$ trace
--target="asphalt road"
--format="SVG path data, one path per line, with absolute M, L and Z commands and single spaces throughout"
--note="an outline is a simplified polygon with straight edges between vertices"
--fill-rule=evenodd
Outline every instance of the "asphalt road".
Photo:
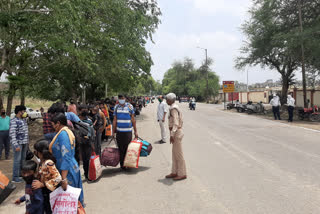
M 165 174 L 170 173 L 171 163 L 171 147 L 170 143 L 162 144 L 153 144 L 154 148 L 150 157 L 140 159 L 140 168 L 125 173 L 116 168 L 108 168 L 103 171 L 103 175 L 97 183 L 84 183 L 86 210 L 88 214 L 105 213 L 141 214 L 150 213 L 186 214 L 191 213 L 217 214 L 222 213 L 247 214 L 299 214 L 320 213 L 320 132 L 263 119 L 258 117 L 224 111 L 221 106 L 198 104 L 196 111 L 189 111 L 186 104 L 179 105 L 184 113 L 184 128 L 185 136 L 183 144 L 188 173 L 188 179 L 183 181 L 175 182 L 169 179 L 164 179 Z M 160 129 L 156 120 L 156 103 L 144 109 L 138 120 L 138 130 L 140 136 L 152 143 L 160 139 Z M 6 207 L 1 206 L 0 211 L 9 211 L 9 213 L 23 213 L 22 205 L 18 207 L 5 203 Z

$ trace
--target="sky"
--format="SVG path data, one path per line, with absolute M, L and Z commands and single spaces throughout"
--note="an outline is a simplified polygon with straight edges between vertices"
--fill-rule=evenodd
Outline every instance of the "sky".
M 247 12 L 251 5 L 251 0 L 157 0 L 162 12 L 161 21 L 162 22 L 153 37 L 154 43 L 150 42 L 147 44 L 147 48 L 151 53 L 154 64 L 152 68 L 152 76 L 157 80 L 162 80 L 165 72 L 170 68 L 174 61 L 183 60 L 186 56 L 193 59 L 197 67 L 201 65 L 205 58 L 205 51 L 196 47 L 200 47 L 208 49 L 208 57 L 213 58 L 214 60 L 213 70 L 219 75 L 221 81 L 233 80 L 245 83 L 247 83 L 247 69 L 249 76 L 249 84 L 260 82 L 264 82 L 268 79 L 278 80 L 281 78 L 276 71 L 264 70 L 259 67 L 250 68 L 240 71 L 234 68 L 234 60 L 240 53 L 239 49 L 242 45 L 245 38 L 240 29 L 242 23 L 249 17 Z

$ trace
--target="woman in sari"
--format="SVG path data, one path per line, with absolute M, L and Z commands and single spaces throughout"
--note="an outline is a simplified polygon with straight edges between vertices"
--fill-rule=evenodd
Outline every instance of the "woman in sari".
M 67 125 L 67 119 L 65 115 L 61 113 L 54 116 L 51 120 L 52 126 L 57 133 L 52 141 L 49 146 L 49 150 L 53 155 L 56 159 L 56 166 L 60 173 L 62 178 L 61 185 L 64 190 L 66 190 L 68 185 L 76 188 L 80 188 L 82 190 L 80 195 L 79 200 L 84 207 L 83 189 L 82 184 L 81 175 L 79 166 L 75 158 L 75 137 L 72 132 Z

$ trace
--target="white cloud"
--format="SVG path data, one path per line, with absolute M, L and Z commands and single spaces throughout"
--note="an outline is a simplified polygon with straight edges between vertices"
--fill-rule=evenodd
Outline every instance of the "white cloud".
M 235 56 L 237 51 L 238 45 L 241 41 L 235 35 L 220 31 L 216 32 L 211 32 L 195 34 L 175 34 L 167 32 L 159 32 L 155 38 L 156 45 L 151 45 L 149 49 L 152 53 L 152 56 L 155 64 L 152 69 L 153 70 L 153 74 L 156 79 L 162 79 L 163 75 L 170 67 L 172 63 L 176 60 L 183 60 L 184 57 L 189 57 L 195 60 L 196 66 L 199 66 L 205 57 L 203 50 L 197 48 L 197 47 L 208 48 L 208 57 L 215 59 L 215 65 L 223 64 L 228 67 L 232 70 L 233 65 L 232 61 L 233 55 Z
M 246 13 L 252 2 L 251 0 L 179 0 L 182 1 L 192 3 L 195 9 L 199 10 L 202 12 L 209 14 L 226 13 L 230 14 L 230 16 L 237 16 L 244 17 Z
M 213 70 L 220 76 L 220 80 L 236 80 L 246 82 L 246 72 L 237 71 L 234 67 L 234 60 L 239 54 L 239 50 L 242 44 L 243 35 L 237 29 L 246 17 L 246 12 L 250 6 L 252 0 L 162 0 L 161 7 L 163 11 L 162 24 L 154 36 L 155 44 L 148 44 L 148 50 L 151 52 L 154 63 L 152 70 L 153 77 L 158 80 L 162 80 L 164 74 L 171 66 L 174 61 L 179 60 L 183 60 L 185 56 L 193 59 L 197 67 L 201 65 L 205 58 L 204 50 L 197 49 L 197 46 L 208 49 L 208 57 L 214 58 Z M 266 79 L 278 79 L 279 75 L 275 72 L 263 72 L 260 67 L 249 68 L 249 83 L 263 81 Z M 176 7 L 180 4 L 185 4 L 182 10 L 176 11 L 172 6 L 173 2 Z M 188 19 L 181 19 L 187 15 Z

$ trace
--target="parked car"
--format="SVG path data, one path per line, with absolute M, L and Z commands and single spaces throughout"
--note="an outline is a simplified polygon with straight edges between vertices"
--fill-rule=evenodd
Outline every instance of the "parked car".
M 26 108 L 26 111 L 30 120 L 34 121 L 34 120 L 42 118 L 42 115 L 40 111 L 38 110 L 36 110 L 36 111 L 30 108 Z
M 40 111 L 38 110 L 36 110 L 36 111 L 30 108 L 26 108 L 26 111 L 28 115 L 28 119 L 32 121 L 34 121 L 34 120 L 42 118 L 42 115 Z M 11 119 L 15 117 L 15 115 L 14 111 L 12 111 L 10 117 Z
M 180 102 L 189 102 L 189 98 L 187 97 L 181 97 Z

